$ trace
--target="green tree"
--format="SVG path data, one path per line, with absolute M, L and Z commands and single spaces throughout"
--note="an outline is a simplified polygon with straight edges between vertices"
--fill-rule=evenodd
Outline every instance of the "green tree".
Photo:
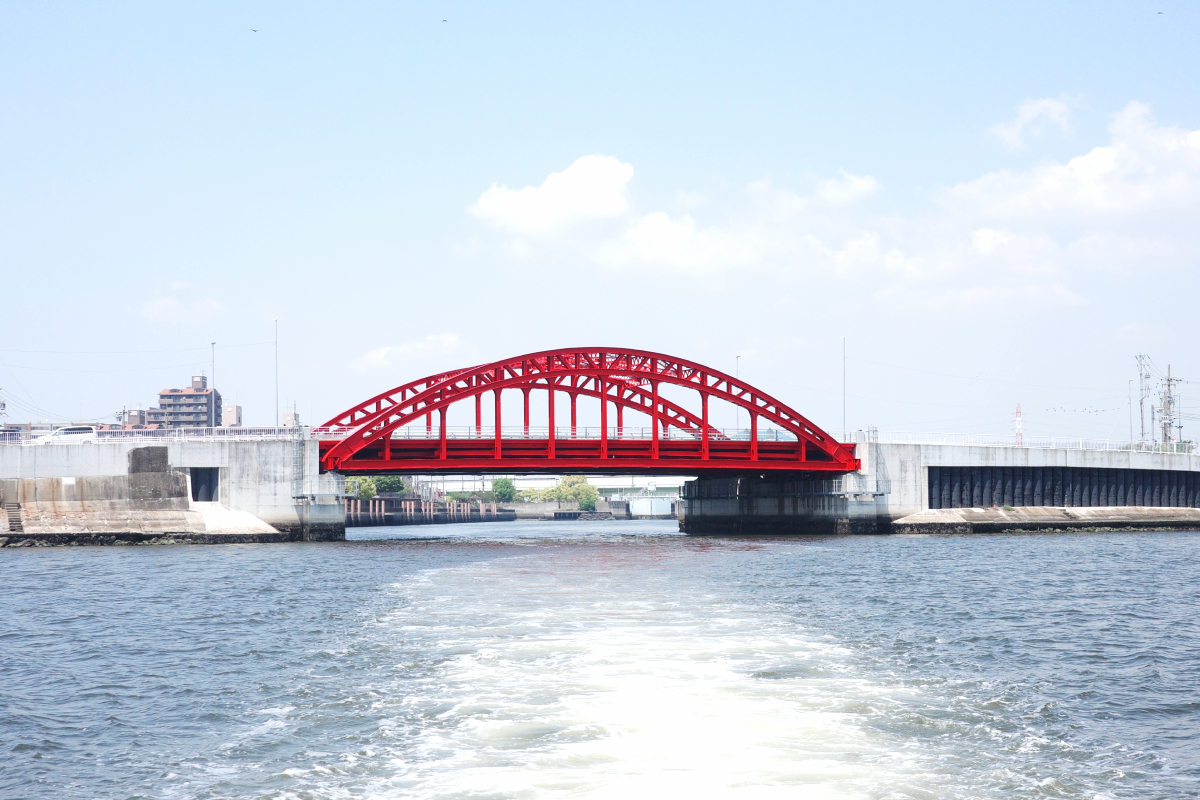
M 377 493 L 377 489 L 374 478 L 356 478 L 347 478 L 346 485 L 346 493 L 355 497 L 360 500 L 368 501 L 374 498 Z
M 492 491 L 497 502 L 511 502 L 517 497 L 517 492 L 513 481 L 509 478 L 499 478 L 492 481 Z
M 581 511 L 595 511 L 599 494 L 596 488 L 588 483 L 585 476 L 567 476 L 556 488 L 562 500 L 577 501 Z
M 404 493 L 408 490 L 401 476 L 391 475 L 376 476 L 372 479 L 375 485 L 377 492 L 381 493 L 385 492 L 392 493 Z
M 594 511 L 599 495 L 598 490 L 587 482 L 586 476 L 567 476 L 556 486 L 543 489 L 535 489 L 525 490 L 520 493 L 520 498 L 527 502 L 545 502 L 558 501 L 567 502 L 574 501 L 579 503 L 579 508 L 584 511 Z

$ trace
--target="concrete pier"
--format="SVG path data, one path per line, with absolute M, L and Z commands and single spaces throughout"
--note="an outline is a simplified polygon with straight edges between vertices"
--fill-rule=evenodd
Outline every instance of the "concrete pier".
M 25 444 L 0 446 L 0 500 L 8 514 L 0 519 L 0 547 L 67 544 L 270 542 L 344 540 L 345 532 L 341 479 L 334 475 L 318 475 L 317 443 L 302 435 L 253 439 L 195 437 L 172 440 L 117 438 L 72 444 Z

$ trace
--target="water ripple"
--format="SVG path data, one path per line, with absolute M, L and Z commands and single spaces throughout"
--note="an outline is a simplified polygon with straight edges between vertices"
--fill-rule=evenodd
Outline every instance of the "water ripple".
M 0 611 L 0 796 L 30 798 L 595 798 L 648 796 L 878 798 L 1170 798 L 1200 795 L 1199 535 L 1180 533 L 1091 535 L 721 540 L 679 537 L 665 523 L 525 523 L 358 531 L 387 539 L 340 544 L 0 551 L 5 586 Z

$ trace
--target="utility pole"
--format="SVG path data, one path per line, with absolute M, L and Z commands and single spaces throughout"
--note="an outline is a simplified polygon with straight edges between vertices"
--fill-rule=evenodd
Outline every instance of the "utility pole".
M 843 360 L 842 379 L 843 411 L 843 433 L 842 442 L 847 441 L 848 435 L 846 416 L 846 338 L 844 335 L 842 338 Z
M 275 369 L 275 427 L 278 427 L 280 423 L 279 414 L 279 406 L 278 351 L 278 321 L 276 317 L 274 321 L 274 347 Z
M 1149 355 L 1140 354 L 1136 356 L 1140 394 L 1139 405 L 1140 433 L 1139 444 L 1144 445 L 1146 441 L 1145 418 L 1145 401 L 1149 396 L 1150 391 L 1149 384 L 1151 377 L 1149 370 Z
M 1168 365 L 1167 375 L 1163 389 L 1160 396 L 1160 404 L 1162 435 L 1162 440 L 1164 445 L 1171 443 L 1173 439 L 1171 429 L 1176 426 L 1177 408 L 1176 397 L 1173 386 L 1181 380 L 1177 378 L 1172 378 L 1170 365 Z
M 211 360 L 210 364 L 212 380 L 212 386 L 215 392 L 216 383 L 215 372 L 215 349 L 216 341 L 211 342 Z

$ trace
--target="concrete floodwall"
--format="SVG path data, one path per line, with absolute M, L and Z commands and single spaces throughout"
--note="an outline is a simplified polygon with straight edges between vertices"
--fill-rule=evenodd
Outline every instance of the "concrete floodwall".
M 515 514 L 515 519 L 554 519 L 555 512 L 568 511 L 579 511 L 579 505 L 577 501 L 550 501 L 548 502 L 514 502 L 502 504 L 507 509 L 512 509 Z
M 930 444 L 861 443 L 856 444 L 856 456 L 862 460 L 861 479 L 865 485 L 877 486 L 881 493 L 883 511 L 893 520 L 931 508 L 929 467 L 967 469 L 973 481 L 978 468 L 981 483 L 984 471 L 1010 468 L 1092 470 L 1131 470 L 1176 473 L 1200 473 L 1200 455 L 1136 451 L 1115 451 L 996 446 L 973 446 Z M 980 505 L 997 505 L 994 494 L 984 503 L 980 491 Z
M 344 507 L 340 498 L 342 482 L 338 476 L 319 475 L 317 442 L 299 437 L 295 439 L 241 440 L 155 440 L 118 439 L 72 444 L 0 445 L 0 489 L 5 503 L 18 503 L 26 531 L 63 534 L 72 532 L 214 534 L 280 534 L 286 539 L 344 539 Z M 193 478 L 203 475 L 206 482 L 212 475 L 214 496 L 197 497 Z
M 858 442 L 855 455 L 862 461 L 861 471 L 842 476 L 798 475 L 792 480 L 779 477 L 705 478 L 687 484 L 680 530 L 693 533 L 870 533 L 891 531 L 898 520 L 906 531 L 923 524 L 957 530 L 989 531 L 1028 525 L 1038 529 L 1075 529 L 1100 526 L 1126 528 L 1200 526 L 1200 514 L 1184 507 L 1200 505 L 1200 456 L 1189 454 L 1000 446 Z M 950 508 L 998 509 L 996 521 L 976 514 L 933 514 L 945 504 Z M 1088 513 L 1072 513 L 1077 509 L 1091 508 Z

